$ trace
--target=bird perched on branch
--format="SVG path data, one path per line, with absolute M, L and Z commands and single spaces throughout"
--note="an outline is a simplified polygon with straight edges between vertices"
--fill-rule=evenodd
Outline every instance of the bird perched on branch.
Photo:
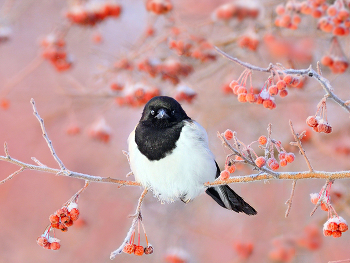
M 211 151 L 208 146 L 208 138 L 205 129 L 199 124 L 188 116 L 179 103 L 174 98 L 163 96 L 159 96 L 151 99 L 145 106 L 139 123 L 129 136 L 128 140 L 130 165 L 136 181 L 141 183 L 141 185 L 150 189 L 159 200 L 167 202 L 171 202 L 179 199 L 187 203 L 195 198 L 204 191 L 214 199 L 220 206 L 236 212 L 241 212 L 251 215 L 256 215 L 256 210 L 247 203 L 227 185 L 218 186 L 206 188 L 203 183 L 214 181 L 220 174 L 220 170 Z

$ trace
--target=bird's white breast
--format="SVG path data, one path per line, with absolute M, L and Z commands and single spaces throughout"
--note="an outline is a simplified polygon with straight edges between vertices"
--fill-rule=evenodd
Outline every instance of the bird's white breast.
M 182 130 L 175 149 L 165 157 L 157 161 L 151 161 L 140 152 L 135 141 L 135 129 L 130 135 L 128 139 L 129 149 L 130 165 L 135 177 L 135 180 L 141 183 L 144 187 L 149 187 L 160 200 L 164 201 L 171 202 L 179 198 L 183 199 L 184 201 L 193 199 L 205 190 L 204 183 L 215 179 L 217 169 L 213 155 L 208 147 L 208 140 L 206 132 L 199 124 L 194 121 L 185 121 L 186 123 Z

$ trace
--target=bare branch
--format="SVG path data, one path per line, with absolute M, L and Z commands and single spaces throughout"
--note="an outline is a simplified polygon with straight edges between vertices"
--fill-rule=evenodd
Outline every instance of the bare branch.
M 115 255 L 121 254 L 126 244 L 129 242 L 132 235 L 135 229 L 136 225 L 138 221 L 142 221 L 141 210 L 142 202 L 148 191 L 148 190 L 149 189 L 145 188 L 140 197 L 138 201 L 138 204 L 134 215 L 131 216 L 134 217 L 130 228 L 123 242 L 119 248 L 112 252 L 111 251 L 110 258 L 112 260 L 117 256 Z
M 269 73 L 273 71 L 278 73 L 276 74 L 291 74 L 311 77 L 317 80 L 320 84 L 328 96 L 345 110 L 350 113 L 350 105 L 349 105 L 338 97 L 337 95 L 333 93 L 333 89 L 328 79 L 324 78 L 321 74 L 312 69 L 312 66 L 306 69 L 298 69 L 300 70 L 292 69 L 286 69 L 282 70 L 278 69 L 278 70 L 274 69 L 274 65 L 270 64 L 267 68 L 263 68 L 252 65 L 248 63 L 243 62 L 237 58 L 231 56 L 221 50 L 217 47 L 215 47 L 216 51 L 231 61 L 232 61 L 241 66 L 251 70 Z
M 48 137 L 44 124 L 44 120 L 42 119 L 37 111 L 35 106 L 35 102 L 33 98 L 32 97 L 31 101 L 33 108 L 33 114 L 35 115 L 39 122 L 42 130 L 43 136 L 46 141 L 51 152 L 51 153 L 56 161 L 59 165 L 61 169 L 62 170 L 66 170 L 66 169 L 62 161 L 58 158 L 57 154 L 56 154 L 51 141 Z

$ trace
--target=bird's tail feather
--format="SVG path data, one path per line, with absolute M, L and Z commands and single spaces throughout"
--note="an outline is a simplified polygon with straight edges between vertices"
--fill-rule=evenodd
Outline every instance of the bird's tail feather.
M 253 215 L 257 214 L 257 211 L 247 203 L 227 185 L 221 185 L 223 186 L 219 186 L 208 188 L 205 192 L 210 196 L 221 206 L 227 209 L 232 210 L 238 213 L 242 212 L 248 215 Z

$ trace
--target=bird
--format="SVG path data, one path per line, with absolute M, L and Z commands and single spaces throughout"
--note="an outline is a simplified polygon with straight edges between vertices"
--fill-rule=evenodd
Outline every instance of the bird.
M 254 215 L 258 212 L 245 201 L 227 185 L 214 186 L 208 188 L 203 185 L 207 182 L 211 182 L 220 176 L 220 169 L 213 154 L 210 150 L 208 144 L 208 136 L 206 131 L 200 124 L 188 117 L 186 113 L 178 101 L 173 98 L 166 96 L 157 96 L 149 100 L 145 105 L 140 119 L 136 127 L 130 134 L 128 138 L 128 148 L 130 168 L 135 177 L 135 181 L 140 183 L 144 187 L 152 191 L 155 197 L 164 203 L 169 203 L 180 199 L 183 203 L 188 203 L 201 194 L 205 192 L 210 196 L 222 207 L 234 211 L 238 213 L 242 212 L 248 215 Z

